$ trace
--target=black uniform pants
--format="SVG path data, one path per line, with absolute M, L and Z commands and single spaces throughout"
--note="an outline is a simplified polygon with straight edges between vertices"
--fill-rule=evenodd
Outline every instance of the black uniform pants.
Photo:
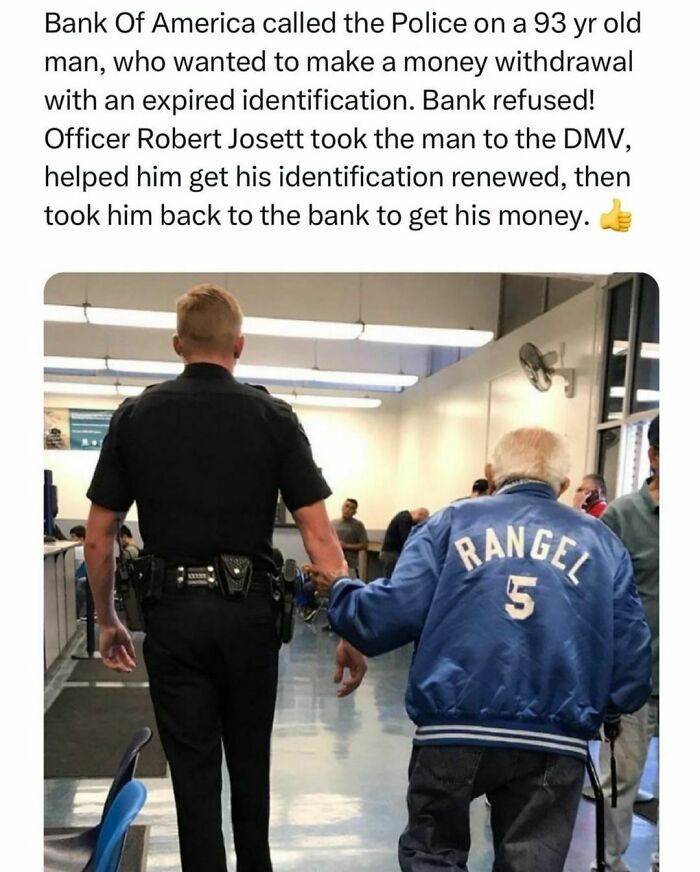
M 466 870 L 470 844 L 469 805 L 473 798 L 486 794 L 491 804 L 491 823 L 495 856 L 493 872 L 562 872 L 571 840 L 581 793 L 585 763 L 576 757 L 525 750 L 461 746 L 414 746 L 409 771 L 408 807 L 410 820 L 399 841 L 399 861 L 402 872 L 426 872 Z
M 232 820 L 238 872 L 272 872 L 268 839 L 270 742 L 276 695 L 279 644 L 276 635 L 271 596 L 252 590 L 245 601 L 225 601 L 218 592 L 196 590 L 170 591 L 147 611 L 144 651 L 156 721 L 170 768 L 176 801 L 182 872 L 227 872 L 226 851 L 221 827 L 222 743 L 230 779 Z

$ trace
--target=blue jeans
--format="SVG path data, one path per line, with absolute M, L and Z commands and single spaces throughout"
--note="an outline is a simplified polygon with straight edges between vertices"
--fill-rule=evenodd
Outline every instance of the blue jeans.
M 414 746 L 409 769 L 408 807 L 409 822 L 399 841 L 399 862 L 402 872 L 433 872 L 437 870 L 466 870 L 470 844 L 469 805 L 473 798 L 486 794 L 491 804 L 491 820 L 495 857 L 493 872 L 562 872 L 572 836 L 584 775 L 585 762 L 574 757 L 525 750 L 460 746 Z

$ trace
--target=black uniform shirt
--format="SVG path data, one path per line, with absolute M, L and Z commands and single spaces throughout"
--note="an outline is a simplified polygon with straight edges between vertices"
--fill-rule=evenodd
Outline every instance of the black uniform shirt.
M 404 510 L 395 515 L 390 522 L 387 528 L 382 549 L 383 551 L 396 553 L 400 554 L 407 539 L 411 532 L 414 525 L 412 516 L 408 510 Z
M 207 363 L 189 364 L 177 379 L 147 388 L 140 396 L 126 400 L 114 413 L 87 496 L 93 503 L 123 513 L 136 501 L 145 552 L 176 560 L 209 558 L 222 553 L 251 555 L 257 569 L 272 569 L 272 536 L 278 491 L 291 511 L 327 498 L 331 492 L 313 459 L 308 439 L 290 406 L 255 388 L 237 382 L 224 367 Z

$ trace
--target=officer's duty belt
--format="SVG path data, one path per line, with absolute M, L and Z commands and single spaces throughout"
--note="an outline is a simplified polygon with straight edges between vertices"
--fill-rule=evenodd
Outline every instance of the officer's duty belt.
M 164 590 L 202 589 L 206 590 L 221 591 L 217 567 L 212 563 L 200 565 L 166 565 L 164 580 Z M 263 571 L 254 571 L 249 590 L 271 593 L 272 575 Z

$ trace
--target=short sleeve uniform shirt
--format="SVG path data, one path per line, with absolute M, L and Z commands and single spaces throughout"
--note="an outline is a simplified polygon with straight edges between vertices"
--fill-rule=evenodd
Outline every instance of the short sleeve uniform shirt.
M 210 363 L 189 364 L 177 379 L 147 388 L 140 396 L 125 401 L 113 415 L 87 496 L 92 502 L 121 513 L 136 502 L 144 551 L 174 560 L 206 559 L 222 553 L 243 554 L 252 557 L 257 570 L 273 569 L 272 543 L 275 509 L 279 492 L 291 512 L 330 496 L 331 492 L 314 461 L 308 439 L 290 406 L 253 387 L 237 382 L 226 368 Z

